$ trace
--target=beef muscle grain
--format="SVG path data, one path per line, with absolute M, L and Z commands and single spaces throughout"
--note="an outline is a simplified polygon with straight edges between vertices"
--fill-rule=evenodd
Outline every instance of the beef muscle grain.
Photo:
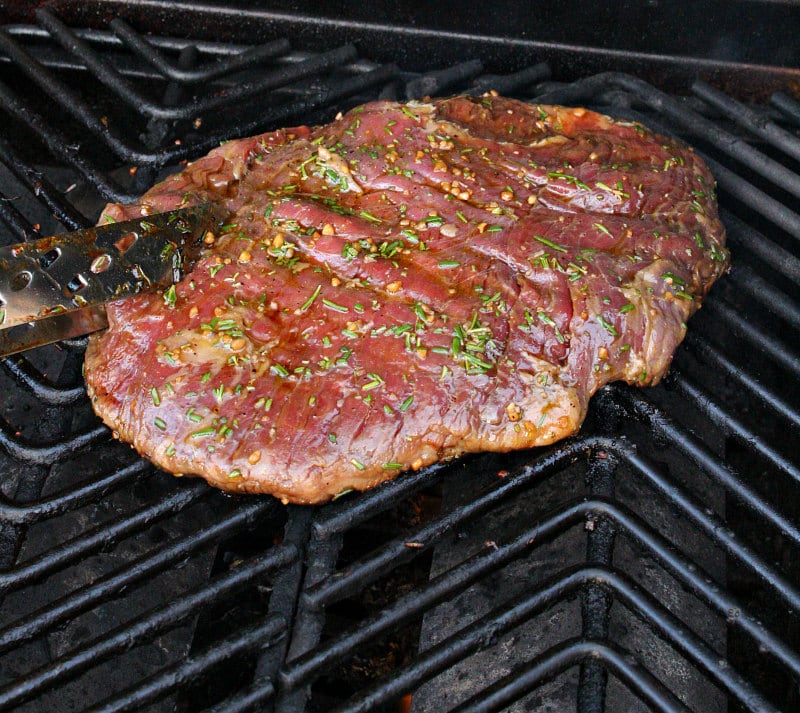
M 230 213 L 205 255 L 172 291 L 138 296 L 108 306 L 109 330 L 89 340 L 85 376 L 96 412 L 124 439 L 166 471 L 198 475 L 226 490 L 273 494 L 287 502 L 320 502 L 349 489 L 365 489 L 402 472 L 470 451 L 503 451 L 551 443 L 578 430 L 590 397 L 602 385 L 618 378 L 637 385 L 653 384 L 664 374 L 691 314 L 728 261 L 710 171 L 692 151 L 635 123 L 616 121 L 583 109 L 531 105 L 489 96 L 404 104 L 379 102 L 356 108 L 330 124 L 312 129 L 304 126 L 228 142 L 150 190 L 136 205 L 108 205 L 101 220 L 123 220 L 211 200 Z

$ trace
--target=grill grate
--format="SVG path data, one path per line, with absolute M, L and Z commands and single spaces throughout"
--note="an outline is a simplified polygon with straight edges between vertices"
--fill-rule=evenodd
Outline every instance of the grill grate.
M 277 36 L 255 45 L 143 36 L 119 18 L 102 30 L 72 29 L 53 13 L 38 11 L 37 24 L 0 27 L 0 236 L 7 243 L 88 225 L 104 201 L 133 198 L 179 161 L 204 153 L 222 139 L 267 130 L 292 121 L 315 122 L 366 100 L 495 88 L 524 99 L 584 104 L 676 134 L 698 147 L 717 178 L 735 266 L 695 318 L 664 385 L 642 392 L 614 384 L 596 396 L 580 435 L 551 447 L 507 456 L 479 455 L 407 475 L 364 495 L 350 495 L 321 508 L 281 507 L 270 498 L 234 498 L 166 476 L 114 441 L 91 414 L 80 376 L 83 343 L 79 340 L 2 360 L 0 409 L 0 710 L 357 711 L 437 710 L 722 711 L 790 711 L 799 708 L 800 654 L 800 462 L 800 361 L 793 333 L 800 322 L 800 215 L 791 207 L 800 194 L 800 112 L 794 99 L 776 92 L 771 106 L 742 104 L 699 80 L 680 98 L 624 73 L 595 74 L 567 83 L 549 80 L 549 65 L 451 57 L 450 66 L 423 74 L 380 63 L 345 42 L 310 53 Z

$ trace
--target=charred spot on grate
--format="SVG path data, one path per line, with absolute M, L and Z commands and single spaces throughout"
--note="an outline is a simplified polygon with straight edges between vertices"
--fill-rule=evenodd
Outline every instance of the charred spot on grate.
M 64 2 L 53 12 L 15 3 L 0 34 L 0 237 L 5 245 L 91 225 L 105 202 L 132 199 L 175 168 L 225 140 L 286 125 L 327 121 L 338 111 L 378 98 L 405 100 L 416 94 L 497 91 L 530 101 L 579 104 L 674 135 L 697 147 L 715 176 L 734 265 L 693 320 L 663 385 L 641 392 L 617 384 L 598 393 L 580 436 L 547 449 L 507 455 L 481 455 L 411 473 L 366 494 L 346 494 L 324 508 L 286 508 L 267 498 L 229 498 L 189 479 L 175 480 L 156 471 L 97 424 L 83 391 L 80 339 L 0 361 L 0 596 L 0 710 L 397 710 L 780 711 L 797 710 L 800 673 L 800 528 L 800 361 L 794 337 L 800 325 L 799 104 L 796 69 L 721 59 L 658 56 L 629 48 L 610 52 L 516 36 L 502 13 L 480 25 L 486 33 L 502 25 L 514 41 L 380 21 L 283 13 L 250 7 L 240 16 L 189 3 L 152 13 L 125 2 L 108 24 L 95 4 Z M 795 7 L 754 4 L 778 34 L 797 26 Z M 474 21 L 476 10 L 463 6 L 453 22 Z M 58 256 L 47 252 L 41 267 L 49 268 Z

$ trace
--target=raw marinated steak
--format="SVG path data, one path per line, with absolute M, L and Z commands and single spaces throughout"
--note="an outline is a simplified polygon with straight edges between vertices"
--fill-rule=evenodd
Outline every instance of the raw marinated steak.
M 317 503 L 349 489 L 365 489 L 407 470 L 470 451 L 503 451 L 551 443 L 578 430 L 592 392 L 613 379 L 641 385 L 658 382 L 685 332 L 685 323 L 728 262 L 710 171 L 691 150 L 634 123 L 616 121 L 583 109 L 531 105 L 492 96 L 404 104 L 379 102 L 356 108 L 327 126 L 288 129 L 227 143 L 150 190 L 136 205 L 108 205 L 101 220 L 123 220 L 210 200 L 221 204 L 230 215 L 191 274 L 165 293 L 136 296 L 108 307 L 110 329 L 89 341 L 85 374 L 95 410 L 118 435 L 168 472 L 200 475 L 223 489 L 275 495 L 287 502 Z

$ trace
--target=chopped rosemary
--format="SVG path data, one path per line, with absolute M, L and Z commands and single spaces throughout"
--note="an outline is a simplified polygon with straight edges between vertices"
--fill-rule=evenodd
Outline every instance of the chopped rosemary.
M 305 303 L 299 308 L 299 312 L 304 312 L 308 310 L 313 303 L 321 292 L 322 286 L 318 285 L 315 290 Z
M 177 297 L 175 286 L 173 283 L 163 294 L 164 303 L 169 306 L 170 310 L 174 308 L 176 303 Z
M 567 252 L 566 248 L 551 241 L 541 236 L 534 234 L 533 238 L 539 242 L 559 252 Z
M 383 379 L 378 374 L 372 373 L 366 373 L 370 380 L 360 388 L 364 391 L 369 391 L 373 389 L 377 388 L 385 383 Z
M 346 307 L 333 302 L 323 297 L 322 302 L 324 306 L 330 309 L 340 313 L 346 313 L 350 310 Z
M 284 366 L 276 362 L 271 365 L 270 370 L 275 374 L 285 378 L 289 376 L 289 372 Z
M 566 341 L 563 335 L 560 331 L 555 321 L 551 317 L 541 310 L 537 312 L 538 319 L 545 324 L 553 328 L 557 341 L 562 344 Z
M 555 179 L 560 179 L 572 184 L 577 187 L 581 188 L 585 190 L 590 190 L 589 186 L 585 183 L 578 179 L 577 177 L 559 172 L 548 172 L 548 178 Z
M 368 211 L 363 210 L 359 212 L 359 216 L 364 219 L 372 223 L 379 224 L 383 222 L 381 219 L 368 212 Z
M 613 238 L 613 235 L 609 229 L 601 223 L 597 222 L 599 223 L 593 223 L 593 226 L 606 235 Z
M 616 337 L 618 336 L 618 332 L 614 326 L 607 321 L 600 315 L 598 315 L 598 321 L 612 336 Z

